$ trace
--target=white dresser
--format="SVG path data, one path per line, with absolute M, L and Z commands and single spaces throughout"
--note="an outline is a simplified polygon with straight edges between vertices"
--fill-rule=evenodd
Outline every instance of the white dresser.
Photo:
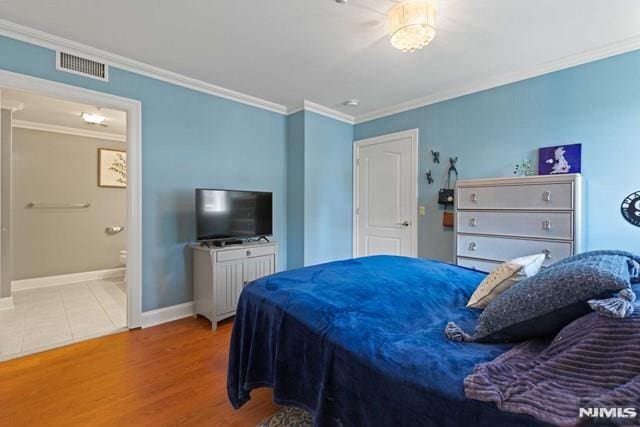
M 454 256 L 458 265 L 474 268 L 481 271 L 492 271 L 499 263 L 518 257 L 540 253 L 547 254 L 546 266 L 582 250 L 582 177 L 578 174 L 564 175 L 536 176 L 493 179 L 465 180 L 458 181 L 456 185 L 455 250 Z
M 223 247 L 209 247 L 198 245 L 192 245 L 193 255 L 193 278 L 194 312 L 207 318 L 212 322 L 212 329 L 216 329 L 218 321 L 235 315 L 238 299 L 243 289 L 248 283 L 261 277 L 275 273 L 277 262 L 277 244 L 273 242 L 266 243 L 253 242 L 240 245 L 234 245 Z

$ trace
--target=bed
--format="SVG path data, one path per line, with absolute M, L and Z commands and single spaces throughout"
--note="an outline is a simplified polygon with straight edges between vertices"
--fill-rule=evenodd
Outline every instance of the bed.
M 464 379 L 477 364 L 492 360 L 509 349 L 510 345 L 456 343 L 447 340 L 442 330 L 450 319 L 471 330 L 479 312 L 465 308 L 466 301 L 486 274 L 440 262 L 392 256 L 377 256 L 335 262 L 281 273 L 258 280 L 247 286 L 240 297 L 231 341 L 228 380 L 228 396 L 234 407 L 239 408 L 250 399 L 251 389 L 271 386 L 275 403 L 303 408 L 311 412 L 315 426 L 540 426 L 545 424 L 529 416 L 500 411 L 494 405 L 465 398 Z

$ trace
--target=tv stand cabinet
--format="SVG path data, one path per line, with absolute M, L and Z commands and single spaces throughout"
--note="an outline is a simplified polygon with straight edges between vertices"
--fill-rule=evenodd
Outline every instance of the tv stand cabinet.
M 209 247 L 198 245 L 192 245 L 193 257 L 193 278 L 194 314 L 204 316 L 212 322 L 212 329 L 216 329 L 218 321 L 235 315 L 238 299 L 243 288 L 249 283 L 261 277 L 275 273 L 277 262 L 277 242 L 251 242 L 237 245 L 218 247 Z

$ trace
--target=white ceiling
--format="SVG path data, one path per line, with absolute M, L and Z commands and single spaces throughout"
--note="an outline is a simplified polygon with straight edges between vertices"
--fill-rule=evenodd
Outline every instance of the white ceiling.
M 207 82 L 293 108 L 305 99 L 357 116 L 418 98 L 453 92 L 506 75 L 544 66 L 550 62 L 640 36 L 640 1 L 629 0 L 440 0 L 436 38 L 427 48 L 415 53 L 402 53 L 389 44 L 385 14 L 394 4 L 389 0 L 351 0 L 342 6 L 333 0 L 245 0 L 223 1 L 197 0 L 109 0 L 2 0 L 0 4 L 0 16 L 4 19 Z M 344 107 L 339 103 L 352 97 L 362 101 L 357 108 Z
M 66 127 L 81 130 L 121 136 L 126 136 L 126 113 L 120 111 L 103 108 L 98 109 L 99 106 L 88 105 L 4 88 L 0 88 L 0 95 L 3 106 L 8 106 L 16 110 L 13 114 L 13 120 L 32 123 Z M 89 125 L 80 117 L 83 112 L 100 114 L 106 117 L 103 125 Z

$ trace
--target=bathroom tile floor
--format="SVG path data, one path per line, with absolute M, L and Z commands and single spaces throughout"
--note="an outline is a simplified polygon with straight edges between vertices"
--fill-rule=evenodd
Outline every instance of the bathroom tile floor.
M 9 359 L 120 331 L 126 330 L 126 296 L 120 279 L 105 279 L 36 289 L 13 292 L 14 309 L 0 310 L 0 361 Z

